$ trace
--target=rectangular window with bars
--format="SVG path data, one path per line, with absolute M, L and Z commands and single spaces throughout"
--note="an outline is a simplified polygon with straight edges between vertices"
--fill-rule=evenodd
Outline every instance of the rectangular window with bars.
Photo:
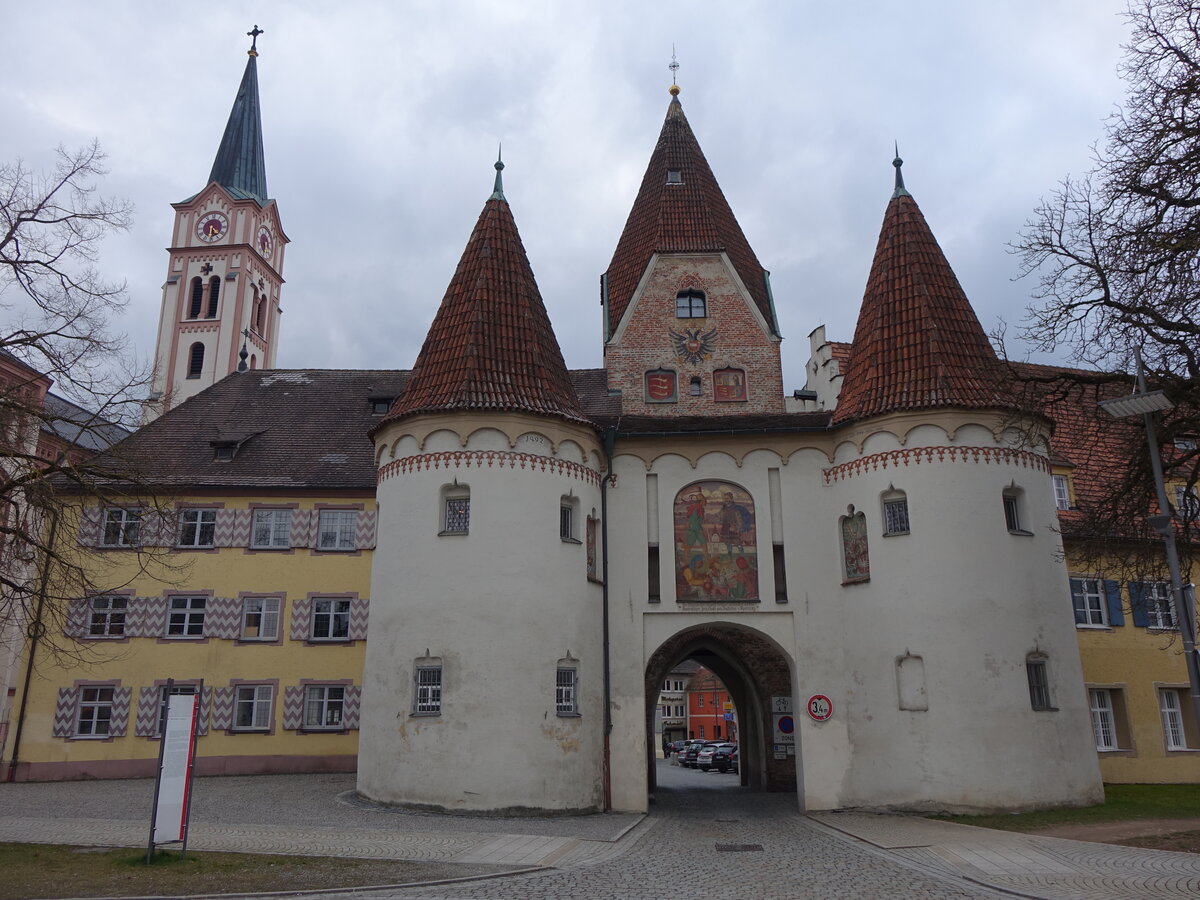
M 560 508 L 560 539 L 564 541 L 570 541 L 574 540 L 573 529 L 573 512 L 572 507 L 563 504 Z
M 419 666 L 416 670 L 414 712 L 418 714 L 437 715 L 442 712 L 442 666 Z
M 1089 689 L 1090 710 L 1096 748 L 1101 751 L 1108 751 L 1118 749 L 1116 728 L 1111 691 L 1107 689 Z
M 1181 700 L 1181 691 L 1174 689 L 1163 689 L 1159 691 L 1160 701 L 1160 709 L 1167 750 L 1188 750 Z
M 469 530 L 470 508 L 470 497 L 448 497 L 445 501 L 445 527 L 442 533 L 451 534 L 467 534 Z
M 1045 660 L 1029 659 L 1027 663 L 1027 674 L 1031 705 L 1032 710 L 1048 710 L 1052 709 L 1048 680 L 1047 668 Z
M 578 714 L 577 699 L 577 670 L 572 667 L 558 667 L 556 674 L 556 713 L 561 716 L 570 716 Z
M 909 511 L 906 496 L 892 499 L 884 500 L 883 505 L 885 535 L 901 535 L 910 533 Z

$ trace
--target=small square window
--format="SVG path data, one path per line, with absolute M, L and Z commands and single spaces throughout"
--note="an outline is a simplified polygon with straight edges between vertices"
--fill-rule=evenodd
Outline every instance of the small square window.
M 167 627 L 167 637 L 203 637 L 207 597 L 172 597 L 169 601 L 169 611 Z
M 391 405 L 391 401 L 384 399 L 373 399 L 371 402 L 372 415 L 384 415 L 389 412 Z
M 909 513 L 906 495 L 884 499 L 883 504 L 884 534 L 890 536 L 910 534 L 910 528 Z
M 305 688 L 305 699 L 303 728 L 307 730 L 341 730 L 343 721 L 345 688 L 341 686 L 323 685 L 310 685 Z
M 683 184 L 682 171 L 677 169 L 668 169 L 666 183 L 669 184 Z
M 351 604 L 350 599 L 315 599 L 313 603 L 312 624 L 312 640 L 344 641 L 349 639 L 349 627 Z
M 109 547 L 133 547 L 138 545 L 140 533 L 141 515 L 139 510 L 111 508 L 105 510 L 105 515 L 102 539 L 102 545 Z
M 273 694 L 272 685 L 239 685 L 236 689 L 233 731 L 265 731 L 270 729 Z
M 702 291 L 691 289 L 678 292 L 676 303 L 676 318 L 703 318 L 707 316 L 706 296 Z
M 91 597 L 90 608 L 89 637 L 123 637 L 125 633 L 125 622 L 128 598 L 120 596 Z
M 280 597 L 247 597 L 243 601 L 241 640 L 250 641 L 272 641 L 277 639 L 279 635 L 280 609 Z
M 445 501 L 445 527 L 442 533 L 451 534 L 465 534 L 469 533 L 470 507 L 470 497 L 447 497 Z
M 318 549 L 322 551 L 352 551 L 357 549 L 356 536 L 357 512 L 353 510 L 321 510 L 319 516 Z
M 416 670 L 416 676 L 414 712 L 420 714 L 436 715 L 441 713 L 442 705 L 442 666 L 418 666 Z
M 291 509 L 254 509 L 253 514 L 253 521 L 251 547 L 258 549 L 290 549 Z
M 556 674 L 556 713 L 561 716 L 572 716 L 578 714 L 577 699 L 577 670 L 573 667 L 558 667 Z
M 111 686 L 92 686 L 80 688 L 75 733 L 76 737 L 107 737 L 110 733 L 115 688 Z
M 178 547 L 214 547 L 216 516 L 218 512 L 214 509 L 184 509 L 180 515 L 180 531 L 178 541 Z

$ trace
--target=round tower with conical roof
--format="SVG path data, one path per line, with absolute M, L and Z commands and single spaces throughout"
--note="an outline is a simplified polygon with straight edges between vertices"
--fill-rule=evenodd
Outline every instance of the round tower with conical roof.
M 371 637 L 365 663 L 358 773 L 358 792 L 377 800 L 454 810 L 492 811 L 518 808 L 589 810 L 603 806 L 603 633 L 599 540 L 604 450 L 595 429 L 582 413 L 502 187 L 499 161 L 494 189 L 478 219 L 402 395 L 372 434 L 378 467 L 379 530 L 372 575 Z

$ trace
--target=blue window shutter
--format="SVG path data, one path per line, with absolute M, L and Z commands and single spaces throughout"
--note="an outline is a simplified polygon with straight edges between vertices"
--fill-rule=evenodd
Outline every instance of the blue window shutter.
M 1133 622 L 1135 626 L 1148 627 L 1149 623 L 1144 597 L 1145 591 L 1145 584 L 1130 581 L 1128 585 Z
M 1074 620 L 1077 625 L 1085 623 L 1082 596 L 1082 580 L 1077 578 L 1069 578 L 1071 596 L 1074 613 Z
M 1103 584 L 1109 618 L 1109 624 L 1113 626 L 1123 626 L 1125 622 L 1122 606 L 1121 597 L 1120 583 L 1113 580 L 1104 580 Z M 1135 625 L 1136 623 L 1136 612 L 1135 614 Z

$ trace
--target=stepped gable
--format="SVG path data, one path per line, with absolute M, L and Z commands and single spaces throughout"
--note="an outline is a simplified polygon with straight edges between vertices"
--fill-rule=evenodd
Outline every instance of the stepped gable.
M 252 49 L 210 173 L 209 182 L 216 182 L 226 189 L 234 199 L 253 199 L 264 205 L 268 199 L 256 64 L 257 52 Z
M 385 421 L 420 413 L 476 411 L 521 412 L 586 422 L 537 286 L 508 203 L 500 186 L 501 163 L 497 163 L 496 190 L 485 204 L 424 342 L 405 393 L 397 400 Z
M 1015 410 L 1014 401 L 1003 392 L 1004 372 L 966 296 L 912 195 L 905 189 L 896 158 L 896 189 L 886 210 L 855 333 L 834 418 L 835 424 L 906 410 L 958 407 Z
M 234 373 L 161 415 L 108 452 L 117 469 L 132 467 L 141 483 L 175 488 L 196 487 L 375 489 L 374 447 L 366 437 L 367 429 L 381 418 L 372 414 L 372 398 L 400 396 L 409 373 L 396 370 L 258 370 Z M 235 447 L 232 460 L 217 459 L 217 445 Z
M 607 333 L 611 335 L 620 322 L 654 253 L 725 252 L 774 334 L 779 334 L 766 283 L 766 274 L 741 229 L 687 121 L 678 98 L 678 88 L 673 86 L 671 103 L 640 188 L 607 271 Z M 682 183 L 667 183 L 670 170 L 680 171 Z

